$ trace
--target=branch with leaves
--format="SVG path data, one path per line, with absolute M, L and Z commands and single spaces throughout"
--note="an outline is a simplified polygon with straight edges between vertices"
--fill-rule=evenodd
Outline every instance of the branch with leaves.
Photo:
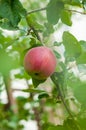
M 27 15 L 35 13 L 42 11 L 46 11 L 47 7 L 45 7 L 43 8 L 35 9 L 31 11 L 27 12 Z M 74 13 L 72 12 L 77 13 L 81 14 L 86 15 L 86 12 L 83 12 L 76 10 L 64 8 L 64 10 Z
M 55 85 L 57 89 L 57 93 L 58 92 L 62 102 L 64 104 L 65 108 L 67 111 L 70 117 L 74 123 L 75 126 L 74 126 L 76 130 L 81 130 L 80 127 L 76 121 L 74 117 L 71 112 L 66 103 L 65 98 L 63 94 L 63 92 L 61 88 L 61 87 L 58 82 L 59 78 L 57 76 L 57 72 L 55 72 L 51 77 L 51 79 Z

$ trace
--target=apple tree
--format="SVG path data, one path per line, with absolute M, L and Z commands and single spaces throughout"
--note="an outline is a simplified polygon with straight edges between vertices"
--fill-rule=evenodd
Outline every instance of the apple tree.
M 86 130 L 86 78 L 82 82 L 81 78 L 82 76 L 86 77 L 86 45 L 86 41 L 82 39 L 80 40 L 75 37 L 71 32 L 66 30 L 62 31 L 63 26 L 70 28 L 73 26 L 72 21 L 74 17 L 73 16 L 77 17 L 77 15 L 86 15 L 86 0 L 32 0 L 0 0 L 0 130 L 23 130 L 24 126 L 21 122 L 24 120 L 26 121 L 31 120 L 35 120 L 37 123 L 38 130 Z M 21 82 L 23 78 L 27 87 L 21 89 L 17 87 L 17 90 L 11 86 L 14 81 Z M 60 31 L 61 35 L 60 40 L 53 37 Z M 21 96 L 17 94 L 17 96 L 14 95 L 15 91 L 19 93 L 22 92 Z M 6 94 L 6 98 L 4 95 L 4 90 Z M 24 94 L 29 95 L 24 97 Z M 77 32 L 79 30 L 76 28 Z M 4 102 L 4 97 L 6 100 Z

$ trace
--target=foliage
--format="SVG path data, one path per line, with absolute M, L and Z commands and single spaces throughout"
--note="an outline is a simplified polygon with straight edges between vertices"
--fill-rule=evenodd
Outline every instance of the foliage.
M 72 65 L 76 66 L 78 70 L 78 75 L 83 74 L 83 76 L 86 76 L 86 41 L 83 40 L 79 41 L 74 35 L 67 31 L 64 31 L 62 35 L 62 41 L 51 41 L 50 39 L 54 32 L 60 30 L 59 25 L 64 25 L 71 27 L 72 25 L 72 15 L 79 13 L 86 14 L 86 0 L 50 0 L 48 1 L 44 0 L 40 1 L 30 0 L 21 1 L 17 0 L 0 0 L 0 92 L 1 96 L 5 89 L 7 96 L 7 101 L 8 102 L 4 103 L 0 96 L 0 130 L 20 130 L 25 127 L 20 123 L 22 119 L 23 120 L 37 120 L 38 129 L 41 130 L 86 130 L 86 93 L 86 79 L 82 82 L 79 76 L 77 77 L 72 70 L 73 66 Z M 31 48 L 38 46 L 44 46 L 44 45 L 52 48 L 52 49 L 56 56 L 57 60 L 57 65 L 55 73 L 48 79 L 40 81 L 41 80 L 32 79 L 30 75 L 25 72 L 23 64 L 24 57 L 27 51 Z M 18 91 L 22 92 L 29 95 L 27 97 L 21 96 L 14 97 L 13 94 L 15 90 L 12 88 L 11 83 L 15 80 L 22 80 L 23 78 L 27 84 L 27 89 L 21 89 L 17 88 L 17 92 Z M 63 55 L 58 51 L 58 47 L 60 48 L 64 47 Z M 77 8 L 81 8 L 83 12 L 78 12 Z M 17 74 L 13 73 L 13 69 L 14 70 L 18 69 Z M 62 56 L 64 57 L 64 61 L 62 60 Z M 29 81 L 33 81 L 30 84 Z

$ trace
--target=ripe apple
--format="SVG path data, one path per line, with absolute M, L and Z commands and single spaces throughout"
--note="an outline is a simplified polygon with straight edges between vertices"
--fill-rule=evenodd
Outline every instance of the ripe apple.
M 39 46 L 41 47 L 36 47 L 29 50 L 26 54 L 24 60 L 24 67 L 27 73 L 33 77 L 34 78 L 40 80 L 46 79 L 47 78 L 53 74 L 55 70 L 56 66 L 56 58 L 53 52 L 50 48 L 43 46 Z

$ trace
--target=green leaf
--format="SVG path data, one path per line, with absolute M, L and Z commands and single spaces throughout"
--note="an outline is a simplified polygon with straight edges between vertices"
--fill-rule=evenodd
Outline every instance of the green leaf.
M 44 80 L 46 79 L 40 80 L 33 78 L 32 77 L 32 81 L 35 88 L 36 87 L 40 84 L 46 81 Z
M 46 130 L 77 130 L 79 129 L 72 127 L 75 125 L 71 123 L 69 125 L 69 121 L 66 127 L 66 124 L 65 124 L 61 126 L 62 125 L 55 126 L 51 126 Z
M 54 50 L 55 56 L 58 58 L 56 59 L 61 58 L 61 56 L 58 52 Z
M 79 64 L 86 64 L 86 52 L 82 52 L 80 56 L 77 58 L 76 63 Z
M 43 36 L 46 36 L 47 37 L 55 31 L 53 25 L 48 22 L 49 23 L 44 23 L 44 27 L 45 27 L 43 32 Z
M 54 24 L 58 24 L 56 23 L 58 22 L 61 15 L 61 12 L 64 7 L 64 3 L 58 0 L 52 0 L 48 3 L 47 8 L 46 12 L 47 10 L 46 14 L 47 12 L 47 16 L 48 22 L 49 22 L 54 25 Z
M 64 129 L 62 130 L 81 130 L 79 125 L 78 122 L 75 122 L 77 121 L 69 118 L 68 119 L 64 121 L 63 127 Z
M 26 11 L 23 7 L 23 6 L 19 0 L 14 0 L 14 3 L 13 0 L 10 1 L 13 2 L 14 12 L 16 8 L 16 13 L 20 13 L 18 14 L 21 16 L 26 16 Z M 12 8 L 12 5 L 11 6 Z M 19 11 L 20 12 L 18 12 L 18 11 Z
M 82 41 L 78 42 L 80 43 L 82 50 L 82 52 L 80 56 L 76 59 L 76 63 L 79 64 L 86 64 L 86 41 Z
M 76 6 L 81 6 L 81 0 L 72 0 L 70 4 Z
M 60 126 L 52 126 L 47 129 L 48 130 L 66 130 L 64 129 Z
M 79 43 L 75 37 L 70 33 L 66 31 L 63 33 L 63 43 L 65 48 L 65 52 L 67 57 L 71 58 L 75 57 L 74 58 L 80 57 L 79 56 L 81 53 L 81 47 Z
M 60 46 L 62 43 L 63 42 L 59 42 L 55 41 L 54 44 L 54 46 Z
M 40 99 L 44 98 L 48 98 L 49 97 L 48 93 L 44 92 L 40 94 L 39 94 L 38 98 Z
M 28 80 L 31 78 L 25 71 L 24 69 L 21 69 L 20 72 L 21 73 L 15 74 L 15 78 L 19 78 L 20 79 L 24 78 Z
M 81 1 L 82 0 L 62 0 L 65 4 L 74 5 L 72 6 L 77 6 L 81 7 L 82 6 Z
M 62 87 L 67 87 L 65 86 L 64 85 L 65 82 L 64 75 L 65 77 L 64 72 L 55 72 L 51 75 L 51 79 L 56 86 L 56 87 L 59 93 L 59 88 Z M 60 93 L 64 93 L 64 91 L 63 91 Z
M 46 130 L 81 130 L 76 122 L 73 122 L 75 121 L 71 119 L 67 119 L 66 122 L 65 120 L 63 125 L 52 126 L 54 125 L 48 127 L 48 129 Z
M 80 103 L 81 103 L 83 108 L 86 109 L 86 93 L 85 95 L 86 91 L 86 83 L 77 82 L 76 84 L 72 86 L 73 91 L 75 96 Z
M 80 127 L 81 125 L 82 130 L 86 130 L 86 117 L 84 118 L 80 118 L 79 116 L 78 120 Z
M 19 63 L 17 58 L 16 60 L 16 57 L 12 55 L 9 55 L 11 54 L 7 52 L 3 49 L 1 50 L 0 51 L 0 72 L 3 74 L 8 74 L 10 70 L 11 70 L 18 67 Z
M 5 29 L 15 29 L 19 28 L 17 27 L 19 22 L 21 18 L 21 14 L 22 15 L 24 16 L 26 13 L 26 12 L 22 5 L 19 1 L 20 0 L 10 0 L 12 1 L 6 0 L 1 0 L 0 3 L 0 18 L 1 18 L 0 22 L 0 26 Z
M 86 52 L 86 41 L 82 40 L 80 41 L 79 42 L 81 46 L 82 48 L 83 53 L 84 52 Z
M 72 24 L 71 17 L 71 12 L 70 12 L 63 10 L 61 14 L 61 21 L 65 24 L 69 26 L 73 25 Z
M 67 82 L 68 86 L 70 86 L 72 90 L 75 97 L 80 104 L 81 102 L 81 107 L 84 109 L 86 109 L 86 93 L 85 95 L 86 89 L 86 82 L 79 81 L 81 80 L 79 79 L 74 76 L 72 77 L 70 77 Z
M 29 14 L 29 16 L 28 14 L 26 18 L 28 26 L 30 26 L 30 27 L 35 29 L 39 31 L 42 31 L 43 30 L 43 26 L 37 22 L 37 19 L 35 15 L 33 14 Z M 34 19 L 35 19 L 35 20 L 34 21 Z
M 80 73 L 86 74 L 86 65 L 85 64 L 81 64 L 77 66 Z

